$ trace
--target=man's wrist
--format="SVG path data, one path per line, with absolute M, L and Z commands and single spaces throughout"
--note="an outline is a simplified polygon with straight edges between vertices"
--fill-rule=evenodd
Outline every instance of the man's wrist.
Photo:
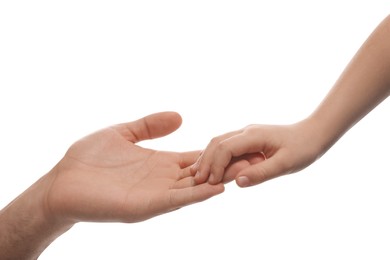
M 36 259 L 50 243 L 73 226 L 73 223 L 68 222 L 61 219 L 57 216 L 53 216 L 46 203 L 46 194 L 50 186 L 52 176 L 49 174 L 41 178 L 7 206 L 0 211 L 0 259 Z

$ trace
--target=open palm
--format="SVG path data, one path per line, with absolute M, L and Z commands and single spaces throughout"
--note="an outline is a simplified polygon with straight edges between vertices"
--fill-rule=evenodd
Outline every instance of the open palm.
M 189 166 L 193 164 L 197 159 L 199 152 L 187 152 L 183 153 L 156 151 L 135 145 L 138 141 L 164 136 L 176 130 L 181 125 L 181 118 L 177 113 L 165 112 L 151 115 L 133 122 L 113 126 L 94 133 L 73 144 L 60 162 L 51 172 L 54 177 L 47 196 L 48 209 L 54 214 L 73 221 L 106 221 L 137 222 L 174 210 L 187 205 L 207 199 L 223 191 L 223 185 L 211 185 L 207 184 L 195 185 Z

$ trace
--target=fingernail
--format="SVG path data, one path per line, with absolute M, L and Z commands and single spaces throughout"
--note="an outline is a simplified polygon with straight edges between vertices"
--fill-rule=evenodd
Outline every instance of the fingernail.
M 215 178 L 214 179 L 214 175 L 212 173 L 209 177 L 209 183 L 213 183 Z
M 199 179 L 200 175 L 200 173 L 201 172 L 197 171 L 194 177 L 195 179 Z
M 237 181 L 237 184 L 241 187 L 248 187 L 250 185 L 250 181 L 249 181 L 248 177 L 244 176 L 240 176 L 239 178 L 238 176 L 236 183 Z

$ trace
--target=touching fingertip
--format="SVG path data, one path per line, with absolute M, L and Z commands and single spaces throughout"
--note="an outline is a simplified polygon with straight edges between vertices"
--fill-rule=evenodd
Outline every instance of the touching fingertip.
M 198 172 L 198 167 L 196 163 L 190 166 L 190 172 L 193 176 L 194 175 Z
M 201 172 L 199 171 L 197 171 L 194 177 L 194 179 L 196 183 L 196 184 L 200 184 L 203 183 L 202 180 L 201 176 Z
M 222 184 L 218 185 L 220 186 L 219 193 L 219 194 L 224 192 L 225 190 L 225 186 Z
M 246 187 L 250 186 L 250 182 L 248 178 L 249 177 L 243 176 L 241 176 L 237 178 L 236 182 L 238 186 L 242 187 Z

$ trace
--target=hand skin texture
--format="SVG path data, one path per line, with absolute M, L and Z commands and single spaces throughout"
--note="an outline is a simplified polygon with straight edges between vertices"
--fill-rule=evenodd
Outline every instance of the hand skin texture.
M 256 163 L 250 163 L 245 167 L 241 168 L 236 176 L 229 178 L 235 178 L 238 185 L 244 187 L 255 185 L 276 177 L 296 172 L 306 167 L 322 156 L 338 139 L 368 113 L 389 96 L 390 90 L 390 16 L 388 16 L 378 26 L 358 51 L 333 87 L 315 111 L 305 119 L 292 125 L 252 125 L 237 131 L 230 132 L 214 138 L 203 152 L 197 163 L 191 168 L 197 183 L 203 183 L 207 181 L 211 184 L 216 184 L 221 182 L 227 174 L 226 169 L 232 159 L 244 156 L 249 153 L 256 153 L 263 152 L 267 159 Z
M 134 144 L 143 140 L 164 136 L 176 130 L 181 125 L 181 117 L 175 112 L 164 112 L 151 115 L 130 123 L 115 125 L 92 134 L 73 144 L 62 159 L 49 173 L 45 175 L 0 212 L 0 259 L 36 259 L 51 242 L 78 222 L 84 221 L 107 222 L 125 222 L 130 223 L 142 221 L 196 202 L 202 201 L 223 192 L 224 188 L 223 184 L 213 185 L 206 183 L 199 185 L 195 185 L 194 179 L 191 175 L 189 166 L 195 162 L 199 155 L 199 151 L 181 153 L 157 151 L 140 147 Z

